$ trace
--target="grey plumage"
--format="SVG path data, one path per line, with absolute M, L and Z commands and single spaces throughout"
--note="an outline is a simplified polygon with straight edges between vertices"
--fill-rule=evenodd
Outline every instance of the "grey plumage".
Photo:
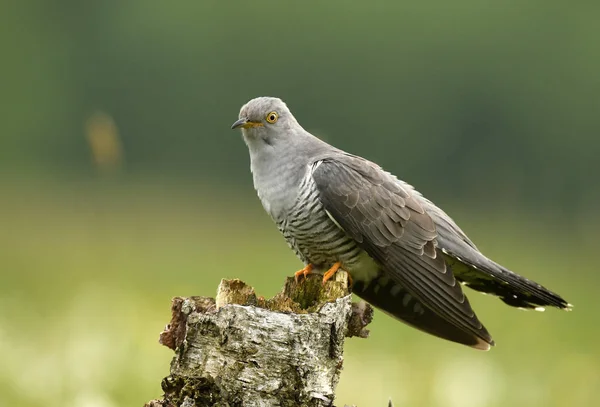
M 458 281 L 476 290 L 497 295 L 507 304 L 523 308 L 551 306 L 567 309 L 571 306 L 557 294 L 508 270 L 484 256 L 449 216 L 407 184 L 368 160 L 342 151 L 313 136 L 300 126 L 281 99 L 263 97 L 252 100 L 242 107 L 238 121 L 231 127 L 240 128 L 250 153 L 254 184 L 264 208 L 276 223 L 289 245 L 303 262 L 325 272 L 338 261 L 354 280 L 354 292 L 385 312 L 416 328 L 437 336 L 481 349 L 487 349 L 494 344 L 491 336 L 476 316 Z

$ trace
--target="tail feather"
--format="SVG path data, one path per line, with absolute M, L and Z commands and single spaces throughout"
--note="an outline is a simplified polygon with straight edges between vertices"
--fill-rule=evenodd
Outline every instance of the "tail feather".
M 463 283 L 471 288 L 482 292 L 496 295 L 508 305 L 523 308 L 536 308 L 548 306 L 556 307 L 560 309 L 570 310 L 572 306 L 559 295 L 537 283 L 520 276 L 489 259 L 479 251 L 475 245 L 449 216 L 431 202 L 419 195 L 420 201 L 434 221 L 438 232 L 437 242 L 456 278 Z
M 570 310 L 572 306 L 559 295 L 533 281 L 519 275 L 488 259 L 484 255 L 471 256 L 467 259 L 456 255 L 448 251 L 444 251 L 447 263 L 458 280 L 474 290 L 498 296 L 502 301 L 511 306 L 528 309 L 542 309 L 547 306 L 556 307 L 560 309 Z
M 356 280 L 353 286 L 353 292 L 374 306 L 380 309 L 389 315 L 413 327 L 437 337 L 482 350 L 489 350 L 495 343 L 486 328 L 482 326 L 478 336 L 460 329 L 447 321 L 426 307 L 400 285 L 380 275 L 368 284 Z

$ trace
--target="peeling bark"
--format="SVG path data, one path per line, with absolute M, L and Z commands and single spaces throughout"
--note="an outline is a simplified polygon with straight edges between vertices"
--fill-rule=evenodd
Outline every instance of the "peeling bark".
M 333 406 L 335 392 L 343 362 L 343 347 L 345 336 L 368 337 L 365 327 L 372 319 L 373 309 L 366 303 L 353 304 L 347 284 L 347 273 L 338 271 L 334 280 L 322 285 L 320 275 L 311 275 L 297 282 L 289 277 L 281 292 L 271 299 L 256 296 L 253 288 L 238 280 L 222 280 L 218 288 L 216 299 L 203 297 L 173 298 L 172 319 L 160 336 L 159 342 L 175 351 L 169 376 L 162 381 L 163 399 L 146 403 L 150 407 L 194 407 L 217 406 L 242 407 L 275 406 L 297 406 L 318 407 Z

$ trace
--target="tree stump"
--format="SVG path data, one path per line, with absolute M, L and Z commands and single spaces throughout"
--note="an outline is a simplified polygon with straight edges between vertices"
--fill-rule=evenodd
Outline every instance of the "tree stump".
M 343 346 L 345 337 L 355 336 L 366 338 L 369 332 L 365 328 L 372 318 L 373 309 L 364 302 L 352 303 L 347 283 L 347 273 L 337 272 L 335 279 L 324 284 L 320 275 L 312 274 L 297 282 L 292 278 L 288 278 L 281 292 L 271 299 L 257 297 L 253 288 L 238 280 L 222 280 L 218 288 L 216 299 L 204 297 L 174 298 L 172 304 L 172 319 L 160 336 L 159 342 L 175 351 L 169 375 L 162 382 L 163 398 L 146 403 L 147 407 L 194 407 L 217 406 L 223 407 L 294 406 L 320 407 L 333 406 L 335 390 L 343 363 Z

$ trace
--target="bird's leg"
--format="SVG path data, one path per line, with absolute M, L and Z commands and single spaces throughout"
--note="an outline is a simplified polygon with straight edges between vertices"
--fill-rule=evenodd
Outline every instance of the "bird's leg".
M 337 271 L 341 266 L 341 262 L 337 261 L 339 262 L 334 263 L 332 267 L 324 274 L 322 283 L 324 284 L 330 279 L 334 276 Z
M 295 276 L 295 281 L 298 282 L 300 276 L 303 275 L 305 279 L 306 277 L 306 276 L 312 272 L 313 266 L 313 265 L 309 263 L 308 265 L 307 265 L 302 269 L 296 272 L 295 273 L 294 278 Z

